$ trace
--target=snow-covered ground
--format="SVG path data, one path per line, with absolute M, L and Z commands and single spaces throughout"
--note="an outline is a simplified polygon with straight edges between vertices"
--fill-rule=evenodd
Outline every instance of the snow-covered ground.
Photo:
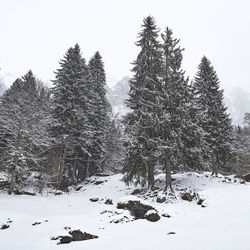
M 10 220 L 12 221 L 9 228 L 0 231 L 0 250 L 48 250 L 53 249 L 96 250 L 100 249 L 117 250 L 149 250 L 153 249 L 190 250 L 237 250 L 250 250 L 250 184 L 240 184 L 239 179 L 234 184 L 234 179 L 216 178 L 212 178 L 207 174 L 188 173 L 190 174 L 178 174 L 174 175 L 176 187 L 180 190 L 184 187 L 198 192 L 200 197 L 204 199 L 205 208 L 197 205 L 197 201 L 188 202 L 177 198 L 176 202 L 162 203 L 155 203 L 154 197 L 147 201 L 157 209 L 159 214 L 168 213 L 170 218 L 162 217 L 158 222 L 150 222 L 144 219 L 134 220 L 127 210 L 116 209 L 116 204 L 122 197 L 130 195 L 135 187 L 128 187 L 121 181 L 122 175 L 115 175 L 107 177 L 99 177 L 99 180 L 107 181 L 96 186 L 93 182 L 83 186 L 80 191 L 71 191 L 70 193 L 57 196 L 45 193 L 41 196 L 9 196 L 5 194 L 0 194 L 0 226 Z M 57 245 L 57 241 L 51 240 L 51 236 L 68 235 L 65 227 L 69 227 L 73 230 L 78 229 L 99 236 L 99 238 L 85 241 L 73 242 L 69 244 Z M 103 204 L 107 198 L 112 199 L 114 205 Z M 98 202 L 91 202 L 89 198 L 100 198 Z M 123 223 L 113 223 L 125 216 Z M 157 177 L 161 180 L 165 177 L 161 175 Z M 41 224 L 31 226 L 36 222 L 41 222 Z M 167 234 L 174 231 L 176 234 Z

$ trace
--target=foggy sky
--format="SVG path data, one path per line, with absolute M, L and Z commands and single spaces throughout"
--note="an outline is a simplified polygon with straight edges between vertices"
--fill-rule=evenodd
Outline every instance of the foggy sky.
M 172 29 L 175 37 L 180 38 L 180 45 L 185 48 L 183 66 L 189 76 L 193 77 L 202 56 L 206 55 L 212 62 L 218 74 L 223 88 L 229 89 L 236 85 L 250 91 L 249 69 L 250 53 L 250 20 L 249 13 L 250 5 L 247 0 L 206 0 L 150 0 L 88 0 L 0 0 L 0 29 L 1 33 L 0 40 L 0 75 L 9 72 L 17 76 L 25 74 L 31 68 L 37 77 L 47 82 L 54 77 L 53 72 L 59 67 L 58 63 L 68 48 L 76 43 L 80 44 L 84 57 L 88 60 L 97 50 L 103 55 L 107 76 L 111 78 L 119 79 L 126 75 L 130 75 L 131 63 L 137 56 L 138 50 L 135 45 L 137 35 L 141 28 L 143 18 L 149 15 L 154 16 L 159 27 L 163 31 L 167 25 Z

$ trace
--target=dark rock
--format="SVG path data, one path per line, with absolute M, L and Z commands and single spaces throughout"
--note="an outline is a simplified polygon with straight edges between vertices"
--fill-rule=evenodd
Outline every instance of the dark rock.
M 132 193 L 131 194 L 131 195 L 135 195 L 141 193 L 141 190 L 139 189 L 134 189 Z
M 84 233 L 79 230 L 72 230 L 74 231 L 70 231 L 69 233 L 72 237 L 72 240 L 75 241 L 79 241 L 93 239 L 98 238 L 98 236 L 94 235 L 84 232 Z
M 148 210 L 155 210 L 152 206 L 145 204 L 144 204 L 139 201 L 130 200 L 126 202 L 121 202 L 117 204 L 117 208 L 120 209 L 127 209 L 132 213 L 135 218 L 139 219 L 143 219 Z
M 135 205 L 131 207 L 130 210 L 134 217 L 138 219 L 143 219 L 148 210 L 145 208 L 139 205 Z
M 79 186 L 75 188 L 76 191 L 80 191 L 83 186 Z
M 174 232 L 169 232 L 168 235 L 173 235 L 177 233 Z
M 105 202 L 105 204 L 109 205 L 113 205 L 113 203 L 111 199 L 107 199 Z
M 99 185 L 105 183 L 103 182 L 107 182 L 107 180 L 102 181 L 104 180 L 102 180 L 98 180 L 100 181 L 96 181 L 95 180 L 94 185 Z
M 202 205 L 202 204 L 204 201 L 204 199 L 199 199 L 197 203 L 197 205 Z
M 144 218 L 148 220 L 148 221 L 155 222 L 159 220 L 160 220 L 160 215 L 154 210 L 150 211 L 149 211 L 145 214 Z
M 70 227 L 64 227 L 65 230 L 70 230 L 72 228 Z
M 72 240 L 75 241 L 82 241 L 84 239 L 84 235 L 83 232 L 82 232 L 79 230 L 74 230 L 72 231 L 71 231 L 68 233 L 72 236 Z
M 207 207 L 206 206 L 202 204 L 201 207 L 203 208 Z
M 63 195 L 63 192 L 56 192 L 53 194 L 58 195 Z
M 101 177 L 106 177 L 111 176 L 111 174 L 105 173 L 99 173 L 95 174 L 96 176 Z
M 247 182 L 250 182 L 250 173 L 246 173 L 248 174 L 243 175 L 243 179 Z
M 90 198 L 89 200 L 92 202 L 96 202 L 99 201 L 99 198 Z
M 79 230 L 74 230 L 69 232 L 69 234 L 72 236 L 62 236 L 52 237 L 51 240 L 56 240 L 60 239 L 59 243 L 57 244 L 67 244 L 73 241 L 80 241 L 92 239 L 98 238 L 98 236 L 89 234 L 85 232 L 84 233 Z
M 67 244 L 71 242 L 73 241 L 71 240 L 73 240 L 71 236 L 60 236 L 60 240 L 59 244 Z
M 37 194 L 25 191 L 14 190 L 13 193 L 16 195 L 27 195 L 34 196 Z
M 157 197 L 157 200 L 155 200 L 159 203 L 163 203 L 166 202 L 166 197 Z
M 129 221 L 133 221 L 132 220 L 128 220 L 130 219 L 126 216 L 124 216 L 124 217 L 119 219 L 110 221 L 110 223 L 115 223 L 116 224 L 121 223 L 125 223 Z
M 170 218 L 171 216 L 169 214 L 165 213 L 161 215 L 163 216 L 162 217 Z
M 40 222 L 36 222 L 31 225 L 33 226 L 38 225 L 42 223 Z
M 10 226 L 6 224 L 3 224 L 0 229 L 3 230 L 9 228 Z
M 190 193 L 184 193 L 181 197 L 182 199 L 187 201 L 191 202 L 193 198 L 192 197 Z
M 247 183 L 243 180 L 239 182 L 241 183 L 239 184 L 243 184 Z
M 64 236 L 58 236 L 56 237 L 51 237 L 51 240 L 57 240 L 61 238 L 62 237 Z

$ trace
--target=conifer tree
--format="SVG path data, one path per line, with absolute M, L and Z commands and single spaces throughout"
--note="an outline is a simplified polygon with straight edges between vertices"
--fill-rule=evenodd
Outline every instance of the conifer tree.
M 159 155 L 160 161 L 164 166 L 166 173 L 166 190 L 169 186 L 172 191 L 171 174 L 171 168 L 182 165 L 186 168 L 188 167 L 194 167 L 194 164 L 200 156 L 199 145 L 201 135 L 194 117 L 194 104 L 192 101 L 192 92 L 184 72 L 181 66 L 183 57 L 182 53 L 183 49 L 179 45 L 179 39 L 174 38 L 172 30 L 167 27 L 165 31 L 162 35 L 163 44 L 162 45 L 163 56 L 162 79 L 161 91 L 159 91 L 160 103 L 158 111 L 159 123 L 158 132 L 159 138 Z
M 17 79 L 9 89 L 5 92 L 1 98 L 0 113 L 0 132 L 1 142 L 0 146 L 1 152 L 1 165 L 9 172 L 11 184 L 10 186 L 9 193 L 12 193 L 16 187 L 22 185 L 24 186 L 28 184 L 30 172 L 33 171 L 43 172 L 42 165 L 44 157 L 51 144 L 51 141 L 47 130 L 50 117 L 49 112 L 49 98 L 48 91 L 36 80 L 31 71 L 30 71 L 21 79 Z
M 92 174 L 97 172 L 104 168 L 106 156 L 107 141 L 106 138 L 108 130 L 108 125 L 110 121 L 110 117 L 111 109 L 106 97 L 106 77 L 104 68 L 104 64 L 101 56 L 99 52 L 96 52 L 89 62 L 88 67 L 90 75 L 91 82 L 91 86 L 93 105 L 92 115 L 93 135 L 93 142 L 90 149 L 91 155 L 91 165 L 90 170 Z
M 136 44 L 141 49 L 136 59 L 133 64 L 134 66 L 132 70 L 134 74 L 133 78 L 130 81 L 130 87 L 129 98 L 127 101 L 127 105 L 131 110 L 124 121 L 126 125 L 126 132 L 128 133 L 130 142 L 127 151 L 125 162 L 127 162 L 126 166 L 130 165 L 131 170 L 126 169 L 127 173 L 137 173 L 143 165 L 143 173 L 147 172 L 148 183 L 149 187 L 154 188 L 154 169 L 156 162 L 157 140 L 157 133 L 156 129 L 157 125 L 157 111 L 159 102 L 158 97 L 158 93 L 161 84 L 160 79 L 162 55 L 160 48 L 160 44 L 158 40 L 158 30 L 153 17 L 149 16 L 143 20 L 142 30 L 139 34 L 139 39 Z M 135 147 L 137 150 L 137 155 L 134 154 Z M 128 174 L 127 176 L 133 177 Z
M 200 121 L 200 125 L 204 131 L 204 139 L 208 146 L 207 157 L 210 157 L 213 172 L 211 173 L 217 175 L 217 165 L 221 162 L 225 163 L 226 159 L 228 159 L 232 154 L 232 129 L 231 120 L 228 115 L 226 111 L 227 110 L 223 103 L 223 90 L 220 90 L 219 85 L 219 80 L 215 70 L 205 55 L 201 60 L 201 62 L 198 67 L 198 71 L 195 77 L 195 80 L 193 85 L 196 102 L 196 104 L 199 110 Z
M 104 170 L 107 171 L 112 171 L 113 173 L 117 173 L 121 171 L 121 167 L 123 162 L 124 156 L 124 136 L 122 132 L 121 122 L 120 121 L 117 115 L 116 115 L 111 118 L 111 119 L 108 125 L 108 128 L 106 136 L 106 149 L 104 163 Z
M 92 142 L 92 127 L 90 119 L 90 114 L 92 111 L 92 104 L 90 96 L 90 85 L 88 69 L 84 59 L 82 58 L 80 48 L 77 43 L 75 47 L 68 49 L 63 60 L 60 61 L 60 68 L 56 72 L 56 78 L 53 82 L 54 84 L 53 91 L 53 116 L 56 120 L 56 122 L 51 129 L 54 137 L 57 141 L 58 147 L 63 147 L 62 164 L 62 170 L 61 187 L 64 188 L 69 185 L 77 182 L 82 179 L 87 175 L 90 153 L 88 150 Z

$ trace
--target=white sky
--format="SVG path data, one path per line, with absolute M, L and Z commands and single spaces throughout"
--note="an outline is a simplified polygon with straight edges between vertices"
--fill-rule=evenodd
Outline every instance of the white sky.
M 25 74 L 27 70 L 32 69 L 37 76 L 47 82 L 54 77 L 53 71 L 58 67 L 58 63 L 68 48 L 76 43 L 80 44 L 84 56 L 87 60 L 95 51 L 99 49 L 105 63 L 107 77 L 118 79 L 130 74 L 131 62 L 136 58 L 137 50 L 135 43 L 143 18 L 150 14 L 156 18 L 157 25 L 163 30 L 167 25 L 173 30 L 174 36 L 181 39 L 181 44 L 185 49 L 183 66 L 192 79 L 198 64 L 204 54 L 208 56 L 217 70 L 223 88 L 229 89 L 233 86 L 240 86 L 250 91 L 249 77 L 250 63 L 250 1 L 245 0 L 132 0 L 5 0 L 0 0 L 0 29 L 1 33 L 0 40 L 0 74 L 11 73 L 17 76 Z

